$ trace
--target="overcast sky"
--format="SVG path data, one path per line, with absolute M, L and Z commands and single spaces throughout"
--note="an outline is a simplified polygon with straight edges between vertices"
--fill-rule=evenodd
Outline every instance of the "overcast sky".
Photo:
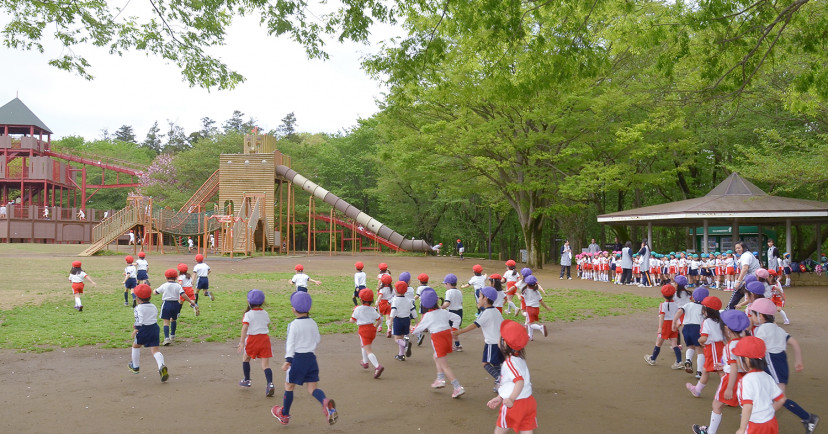
M 237 110 L 244 112 L 246 121 L 251 115 L 265 131 L 276 128 L 287 113 L 295 112 L 298 132 L 334 132 L 353 127 L 358 119 L 371 117 L 377 110 L 376 101 L 385 90 L 360 69 L 360 58 L 372 48 L 359 45 L 328 43 L 329 60 L 308 60 L 302 47 L 285 37 L 270 37 L 252 18 L 236 19 L 228 33 L 227 46 L 210 51 L 248 79 L 233 90 L 220 91 L 189 87 L 175 65 L 165 63 L 162 59 L 135 52 L 119 57 L 93 47 L 74 49 L 75 53 L 85 56 L 92 65 L 90 72 L 96 79 L 90 81 L 48 65 L 48 61 L 62 54 L 62 49 L 54 44 L 43 53 L 16 51 L 0 46 L 0 106 L 18 96 L 54 133 L 53 139 L 77 134 L 88 140 L 100 138 L 102 129 L 108 129 L 110 134 L 123 125 L 131 125 L 138 140 L 142 141 L 155 120 L 163 132 L 167 131 L 167 118 L 182 126 L 188 134 L 201 128 L 201 117 L 211 117 L 219 126 Z

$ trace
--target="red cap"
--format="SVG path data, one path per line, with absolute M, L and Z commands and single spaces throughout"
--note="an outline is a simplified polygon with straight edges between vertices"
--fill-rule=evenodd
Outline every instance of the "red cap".
M 390 275 L 386 274 L 382 276 L 380 280 L 383 285 L 390 285 L 392 281 L 392 277 Z
M 364 263 L 362 262 L 356 262 L 355 264 L 355 268 L 360 271 L 363 270 L 364 266 Z
M 367 288 L 364 288 L 359 291 L 359 297 L 362 301 L 369 302 L 373 301 L 374 297 L 373 291 Z
M 378 266 L 379 270 L 382 271 L 386 271 L 388 269 L 388 265 L 385 263 L 380 263 Z
M 427 283 L 429 280 L 429 276 L 425 273 L 421 273 L 418 277 L 418 281 L 422 283 Z
M 295 269 L 295 271 L 303 271 L 303 265 L 299 264 L 298 264 L 294 267 Z
M 479 264 L 477 264 L 473 266 L 473 272 L 478 273 L 482 273 L 483 271 L 483 267 Z
M 408 289 L 408 286 L 406 282 L 402 281 L 397 281 L 395 284 L 395 290 L 398 295 L 405 295 Z
M 773 269 L 770 269 L 766 271 L 768 271 L 769 275 L 778 276 L 778 272 L 777 271 Z
M 138 257 L 141 258 L 145 258 L 146 255 L 145 252 L 142 251 L 138 253 Z
M 499 274 L 496 273 L 491 275 L 490 274 L 489 278 L 494 281 L 497 281 L 502 279 L 502 276 Z
M 144 299 L 148 299 L 151 298 L 152 290 L 150 286 L 146 284 L 137 285 L 133 291 L 136 297 Z
M 702 305 L 715 310 L 720 310 L 722 307 L 722 301 L 718 298 L 714 296 L 708 296 L 702 301 Z
M 133 256 L 129 255 L 125 257 L 125 259 L 126 263 L 131 264 L 134 260 Z
M 187 264 L 181 263 L 179 264 L 178 264 L 177 268 L 179 272 L 185 273 L 188 271 L 188 267 Z
M 72 263 L 72 267 L 77 267 L 75 268 L 81 267 L 81 261 L 73 261 Z
M 195 261 L 198 262 L 202 262 L 204 258 L 202 254 L 198 254 L 196 255 L 195 256 Z
M 666 297 L 671 297 L 676 293 L 676 289 L 673 285 L 669 284 L 662 286 L 661 291 L 662 295 Z
M 511 320 L 504 320 L 501 324 L 500 328 L 501 336 L 507 345 L 514 350 L 518 351 L 524 348 L 528 342 L 529 338 L 525 328 L 516 322 Z
M 747 336 L 738 340 L 738 342 L 732 351 L 734 355 L 751 358 L 762 359 L 766 357 L 766 346 L 763 340 L 754 336 Z
M 179 274 L 177 270 L 175 269 L 167 269 L 164 274 L 167 279 L 172 279 L 176 278 Z
M 514 260 L 510 259 L 505 262 L 505 264 L 507 267 L 516 266 L 516 262 Z

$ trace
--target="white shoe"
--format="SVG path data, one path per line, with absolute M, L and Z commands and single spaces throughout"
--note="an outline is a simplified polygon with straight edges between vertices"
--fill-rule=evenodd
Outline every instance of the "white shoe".
M 168 338 L 165 338 L 163 342 L 163 345 L 166 346 L 170 345 L 172 341 Z
M 790 323 L 790 321 L 789 320 L 785 320 L 783 323 L 783 325 L 789 325 Z

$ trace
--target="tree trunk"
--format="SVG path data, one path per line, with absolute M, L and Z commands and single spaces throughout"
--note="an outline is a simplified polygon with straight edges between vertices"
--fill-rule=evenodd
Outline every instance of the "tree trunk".
M 542 217 L 530 217 L 525 222 L 521 222 L 521 226 L 527 251 L 527 267 L 534 269 L 543 269 L 543 262 L 541 246 L 543 219 Z

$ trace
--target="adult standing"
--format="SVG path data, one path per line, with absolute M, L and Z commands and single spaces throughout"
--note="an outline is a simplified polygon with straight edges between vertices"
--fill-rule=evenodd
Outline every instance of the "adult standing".
M 566 273 L 567 279 L 571 281 L 571 270 L 572 252 L 570 244 L 568 240 L 565 240 L 564 244 L 561 251 L 561 264 L 560 279 L 563 279 L 564 273 Z
M 641 283 L 637 286 L 642 287 L 652 287 L 652 282 L 649 271 L 650 269 L 650 261 L 651 251 L 646 239 L 642 240 L 640 249 L 638 253 L 640 258 L 640 262 L 639 267 L 641 275 Z
M 591 253 L 597 253 L 601 251 L 600 246 L 595 242 L 597 241 L 593 238 L 592 237 L 591 242 L 588 246 L 588 252 Z
M 622 269 L 621 283 L 628 286 L 631 282 L 633 264 L 631 251 L 632 249 L 632 245 L 631 241 L 627 241 L 625 245 L 621 250 L 621 256 L 620 265 Z
M 739 272 L 736 280 L 734 283 L 734 291 L 728 304 L 727 309 L 734 309 L 744 296 L 744 286 L 743 288 L 744 279 L 750 274 L 752 274 L 761 267 L 757 258 L 749 251 L 748 247 L 744 241 L 740 241 L 735 244 L 734 249 L 739 256 L 738 265 Z
M 775 247 L 773 239 L 768 239 L 768 249 L 767 253 L 768 261 L 768 270 L 778 270 L 780 263 L 780 256 L 778 248 Z
M 623 245 L 622 244 L 619 240 L 618 237 L 615 237 L 615 241 L 613 245 L 613 252 L 619 252 L 623 249 Z

